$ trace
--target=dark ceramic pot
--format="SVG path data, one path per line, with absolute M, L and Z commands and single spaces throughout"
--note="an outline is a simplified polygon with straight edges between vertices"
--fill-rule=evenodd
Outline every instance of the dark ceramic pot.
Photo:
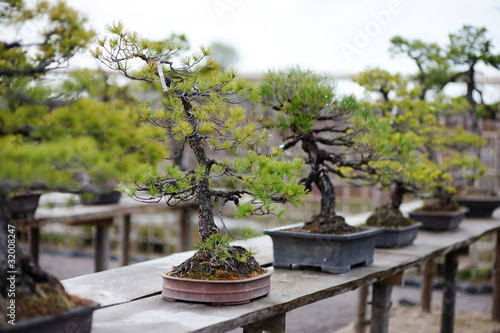
M 409 226 L 397 228 L 386 228 L 384 227 L 382 232 L 377 235 L 375 247 L 380 248 L 399 248 L 407 246 L 413 243 L 416 238 L 418 234 L 419 228 L 423 225 L 420 221 Z
M 116 191 L 112 191 L 108 192 L 98 193 L 85 192 L 80 195 L 80 200 L 83 205 L 103 205 L 114 204 L 118 203 L 121 198 L 122 192 Z
M 12 218 L 22 218 L 33 217 L 39 204 L 40 196 L 41 198 L 41 193 L 21 193 L 23 194 L 18 194 L 12 197 L 9 201 L 9 205 Z
M 409 217 L 418 222 L 422 222 L 421 229 L 425 230 L 438 231 L 448 231 L 457 228 L 462 221 L 469 208 L 463 207 L 457 211 L 453 212 L 441 212 L 421 211 L 417 210 L 409 213 Z
M 482 198 L 468 197 L 457 197 L 456 200 L 460 205 L 468 208 L 470 210 L 466 214 L 466 216 L 471 217 L 484 217 L 482 218 L 492 217 L 493 213 L 496 208 L 500 207 L 500 197 L 486 197 Z
M 173 277 L 163 273 L 161 275 L 163 279 L 162 294 L 164 299 L 172 301 L 178 300 L 195 302 L 208 303 L 215 305 L 232 305 L 248 303 L 250 300 L 267 295 L 270 291 L 270 279 L 273 272 L 273 268 L 266 268 L 267 272 L 258 276 L 246 279 L 238 280 L 202 280 Z
M 347 235 L 337 235 L 317 234 L 285 231 L 290 228 L 289 226 L 266 230 L 263 232 L 271 237 L 273 242 L 274 259 L 273 266 L 277 268 L 286 268 L 288 269 L 296 267 L 305 268 L 319 268 L 323 271 L 331 273 L 343 273 L 349 271 L 353 265 L 368 265 L 372 264 L 376 238 L 383 229 L 367 227 L 365 231 Z
M 0 326 L 0 332 L 11 333 L 19 332 L 20 333 L 43 333 L 66 332 L 91 333 L 93 312 L 100 307 L 100 304 L 95 303 L 86 307 L 81 307 L 71 311 L 66 312 L 59 316 L 47 316 L 25 320 L 18 322 L 14 325 Z

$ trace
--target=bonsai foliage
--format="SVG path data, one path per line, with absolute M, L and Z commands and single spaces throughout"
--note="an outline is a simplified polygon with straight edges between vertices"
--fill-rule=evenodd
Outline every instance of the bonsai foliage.
M 12 32 L 3 35 L 0 44 L 0 190 L 1 242 L 0 248 L 1 290 L 2 302 L 7 301 L 6 295 L 7 271 L 16 271 L 16 299 L 22 301 L 23 297 L 40 302 L 44 298 L 34 294 L 42 289 L 48 295 L 46 286 L 41 284 L 50 282 L 56 295 L 63 289 L 53 277 L 39 269 L 18 246 L 15 260 L 7 260 L 7 233 L 12 234 L 9 197 L 14 191 L 29 190 L 45 190 L 78 191 L 81 175 L 86 174 L 92 179 L 115 180 L 118 176 L 143 177 L 140 168 L 145 162 L 156 163 L 162 158 L 162 147 L 156 140 L 164 137 L 154 129 L 139 126 L 139 114 L 117 103 L 102 103 L 88 99 L 77 99 L 82 90 L 80 79 L 59 80 L 55 75 L 57 69 L 65 68 L 73 55 L 84 48 L 93 36 L 93 32 L 84 28 L 84 21 L 79 14 L 62 3 L 53 4 L 43 1 L 31 6 L 22 1 L 5 1 L 0 4 L 0 23 L 2 31 Z M 31 31 L 29 39 L 21 37 L 27 26 L 38 26 L 37 35 Z M 17 303 L 18 320 L 30 312 L 21 306 L 29 303 Z M 48 300 L 57 300 L 57 295 Z M 46 304 L 50 308 L 55 304 Z
M 256 123 L 248 117 L 242 102 L 259 102 L 259 91 L 253 84 L 238 78 L 235 69 L 230 69 L 223 73 L 217 70 L 208 70 L 216 64 L 210 59 L 211 50 L 201 46 L 199 51 L 175 61 L 171 58 L 181 53 L 183 44 L 175 42 L 155 42 L 142 37 L 136 33 L 126 31 L 120 22 L 109 27 L 110 36 L 99 39 L 93 55 L 110 68 L 121 73 L 130 79 L 144 81 L 162 90 L 161 108 L 154 109 L 146 105 L 141 108 L 141 114 L 146 126 L 155 126 L 164 129 L 166 138 L 178 141 L 177 149 L 166 149 L 166 164 L 160 169 L 151 166 L 146 183 L 137 181 L 129 189 L 131 195 L 141 200 L 160 202 L 161 198 L 171 205 L 181 201 L 195 201 L 199 209 L 198 227 L 201 241 L 215 244 L 211 251 L 200 250 L 210 257 L 204 270 L 214 277 L 222 259 L 229 272 L 242 266 L 234 248 L 227 258 L 220 257 L 220 230 L 213 219 L 214 201 L 220 202 L 220 216 L 222 221 L 222 211 L 228 202 L 236 204 L 236 217 L 243 217 L 249 214 L 271 214 L 276 203 L 291 202 L 296 205 L 305 194 L 304 186 L 298 184 L 296 178 L 303 166 L 302 160 L 297 159 L 292 162 L 284 162 L 281 151 L 274 149 L 268 156 L 260 153 L 269 137 L 269 132 L 260 130 Z M 197 163 L 190 168 L 183 169 L 171 162 L 181 151 L 193 153 Z M 219 180 L 229 179 L 235 186 L 231 189 L 219 188 Z M 230 154 L 241 156 L 230 160 L 225 158 Z M 184 263 L 181 267 L 188 271 L 189 264 Z
M 316 75 L 310 71 L 304 71 L 298 68 L 291 68 L 287 70 L 270 72 L 266 75 L 261 86 L 264 106 L 269 110 L 269 117 L 263 120 L 268 127 L 278 130 L 283 139 L 283 149 L 287 150 L 299 144 L 306 156 L 306 162 L 310 167 L 310 171 L 302 182 L 309 191 L 314 184 L 321 193 L 321 206 L 319 214 L 313 217 L 305 226 L 307 230 L 326 232 L 342 229 L 350 231 L 343 218 L 335 214 L 335 189 L 329 175 L 337 176 L 350 181 L 376 179 L 386 172 L 395 172 L 388 169 L 391 165 L 382 163 L 396 157 L 398 153 L 408 149 L 406 139 L 401 136 L 392 136 L 391 128 L 388 121 L 381 121 L 373 116 L 371 110 L 360 107 L 352 96 L 336 97 L 333 85 L 327 80 Z
M 416 149 L 405 158 L 397 161 L 391 161 L 391 164 L 398 164 L 403 172 L 393 174 L 387 173 L 379 179 L 379 184 L 385 188 L 391 188 L 391 200 L 388 207 L 398 211 L 405 194 L 411 194 L 426 198 L 437 198 L 439 209 L 456 209 L 457 205 L 452 199 L 456 183 L 452 177 L 458 170 L 468 166 L 476 166 L 479 162 L 477 158 L 471 159 L 468 155 L 468 150 L 472 147 L 479 147 L 485 143 L 482 138 L 460 128 L 451 128 L 442 120 L 443 116 L 459 112 L 466 107 L 460 100 L 452 99 L 442 94 L 435 95 L 431 98 L 426 94 L 433 89 L 436 81 L 432 80 L 427 81 L 428 76 L 417 75 L 415 80 L 404 80 L 400 74 L 392 74 L 379 68 L 360 73 L 353 80 L 370 92 L 374 92 L 379 94 L 378 98 L 367 104 L 377 109 L 380 116 L 389 120 L 394 131 L 406 136 L 411 141 Z M 429 65 L 432 71 L 438 71 Z
M 431 181 L 415 186 L 415 179 L 399 182 L 403 190 L 398 192 L 418 192 L 439 198 L 440 205 L 456 206 L 451 199 L 451 195 L 458 189 L 470 186 L 482 176 L 486 169 L 480 159 L 480 151 L 485 142 L 481 137 L 482 132 L 480 124 L 480 117 L 495 119 L 499 102 L 487 103 L 476 80 L 477 66 L 482 65 L 498 69 L 499 57 L 491 51 L 493 46 L 485 28 L 464 26 L 456 33 L 449 35 L 449 43 L 445 47 L 417 40 L 411 41 L 399 36 L 392 38 L 391 54 L 404 54 L 415 62 L 417 72 L 406 83 L 399 74 L 392 75 L 379 69 L 366 71 L 357 77 L 357 81 L 369 91 L 376 91 L 382 94 L 376 103 L 382 110 L 385 116 L 393 117 L 397 131 L 407 132 L 411 131 L 423 140 L 419 152 L 426 158 L 425 163 L 430 169 L 417 168 L 412 174 Z M 466 93 L 461 97 L 451 98 L 445 94 L 445 88 L 452 83 L 464 84 Z M 450 125 L 463 117 L 465 128 Z M 420 170 L 427 170 L 437 177 L 429 177 Z M 395 115 L 391 115 L 391 111 L 396 111 Z
M 411 41 L 399 36 L 394 37 L 391 41 L 393 45 L 390 52 L 395 55 L 404 54 L 414 61 L 418 71 L 414 77 L 423 92 L 421 99 L 425 97 L 426 91 L 441 92 L 452 83 L 456 83 L 464 85 L 465 94 L 461 96 L 460 104 L 464 105 L 460 113 L 468 130 L 481 137 L 482 131 L 480 119 L 498 119 L 499 101 L 488 101 L 484 94 L 484 86 L 477 83 L 477 72 L 485 68 L 500 69 L 500 55 L 493 52 L 494 46 L 486 28 L 469 26 L 465 25 L 455 33 L 449 34 L 449 43 L 443 47 L 418 40 Z M 475 149 L 475 153 L 480 159 L 480 149 Z

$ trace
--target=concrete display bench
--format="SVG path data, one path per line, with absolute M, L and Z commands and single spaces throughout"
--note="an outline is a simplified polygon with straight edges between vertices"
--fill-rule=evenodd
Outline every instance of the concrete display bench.
M 457 230 L 446 232 L 420 232 L 413 245 L 399 249 L 376 249 L 373 265 L 363 267 L 357 267 L 346 273 L 334 274 L 319 272 L 276 269 L 271 280 L 271 291 L 269 295 L 244 305 L 218 307 L 192 303 L 165 301 L 161 295 L 161 272 L 191 256 L 193 252 L 182 252 L 166 257 L 128 266 L 65 280 L 63 284 L 69 292 L 99 302 L 104 308 L 95 311 L 92 332 L 118 332 L 122 333 L 149 332 L 222 332 L 241 327 L 247 332 L 259 332 L 263 330 L 274 332 L 285 332 L 286 313 L 296 308 L 368 285 L 373 284 L 371 332 L 387 332 L 392 285 L 401 283 L 403 271 L 418 266 L 430 259 L 446 254 L 446 286 L 443 305 L 442 332 L 452 332 L 454 315 L 454 290 L 456 286 L 457 256 L 464 249 L 484 235 L 500 231 L 500 219 L 484 219 L 478 220 L 466 219 Z M 272 265 L 272 242 L 268 235 L 250 239 L 247 245 L 257 250 L 256 258 L 263 265 Z M 493 318 L 498 321 L 500 308 L 500 267 L 495 267 L 495 288 L 493 303 Z

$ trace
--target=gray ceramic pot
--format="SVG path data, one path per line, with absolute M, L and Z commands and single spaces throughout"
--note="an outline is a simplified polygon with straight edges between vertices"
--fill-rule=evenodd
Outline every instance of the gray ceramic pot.
M 347 235 L 337 235 L 317 234 L 285 231 L 291 227 L 287 226 L 263 231 L 271 237 L 273 242 L 274 260 L 273 265 L 277 268 L 319 268 L 323 271 L 331 273 L 343 273 L 349 271 L 353 265 L 369 265 L 373 263 L 373 257 L 376 237 L 383 229 L 366 227 L 365 231 Z
M 94 303 L 89 306 L 81 307 L 64 313 L 58 317 L 52 316 L 47 316 L 16 322 L 16 326 L 4 326 L 0 327 L 0 332 L 11 333 L 43 333 L 66 332 L 91 333 L 93 312 L 101 306 L 97 303 Z
M 483 198 L 467 197 L 457 197 L 456 200 L 460 205 L 468 208 L 470 210 L 466 214 L 466 216 L 471 217 L 480 217 L 485 218 L 492 217 L 493 213 L 496 208 L 500 207 L 500 197 L 487 197 Z
M 420 211 L 414 211 L 409 213 L 409 217 L 418 222 L 422 222 L 421 229 L 425 230 L 438 231 L 445 231 L 452 230 L 458 227 L 461 222 L 462 222 L 465 215 L 468 210 L 469 209 L 463 206 L 460 210 L 453 212 L 442 212 Z
M 420 221 L 409 226 L 397 228 L 386 228 L 384 227 L 382 232 L 377 235 L 376 242 L 376 248 L 399 248 L 407 246 L 413 243 L 416 238 L 418 234 L 419 228 L 423 225 Z

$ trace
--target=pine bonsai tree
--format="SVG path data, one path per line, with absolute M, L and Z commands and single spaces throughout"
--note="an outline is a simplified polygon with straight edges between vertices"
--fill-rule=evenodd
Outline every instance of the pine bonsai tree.
M 253 120 L 247 117 L 244 107 L 239 105 L 246 101 L 254 102 L 259 100 L 259 91 L 253 84 L 238 78 L 235 69 L 230 69 L 223 73 L 217 70 L 209 70 L 214 64 L 209 49 L 200 46 L 200 51 L 182 58 L 178 65 L 171 57 L 181 52 L 183 45 L 179 43 L 151 41 L 133 32 L 126 31 L 122 23 L 109 26 L 110 36 L 99 39 L 93 55 L 110 68 L 131 79 L 147 82 L 163 91 L 160 110 L 145 106 L 141 109 L 142 119 L 151 125 L 163 128 L 166 136 L 179 142 L 177 150 L 170 149 L 165 157 L 168 162 L 163 170 L 151 168 L 146 182 L 135 182 L 128 193 L 140 200 L 159 202 L 163 197 L 169 205 L 181 201 L 196 201 L 199 210 L 198 225 L 202 246 L 195 256 L 175 268 L 171 274 L 181 277 L 191 277 L 215 279 L 229 276 L 243 278 L 264 272 L 245 248 L 228 246 L 222 231 L 214 221 L 214 201 L 220 202 L 220 218 L 223 223 L 222 211 L 228 202 L 236 204 L 236 217 L 242 217 L 251 214 L 271 214 L 275 203 L 291 202 L 296 205 L 305 194 L 304 187 L 298 184 L 295 178 L 303 167 L 303 160 L 297 159 L 292 162 L 285 162 L 280 151 L 276 149 L 269 156 L 259 153 L 269 136 L 267 131 L 261 131 Z M 197 163 L 185 171 L 171 162 L 180 151 L 192 152 Z M 235 185 L 234 189 L 218 188 L 217 179 L 229 178 Z M 224 159 L 224 153 L 236 153 L 239 157 L 232 160 Z
M 490 100 L 484 96 L 485 88 L 477 82 L 477 74 L 480 69 L 487 68 L 500 69 L 500 55 L 493 52 L 494 46 L 486 28 L 469 26 L 465 25 L 455 33 L 449 34 L 449 43 L 442 48 L 434 43 L 426 43 L 419 40 L 410 40 L 397 36 L 392 39 L 391 53 L 395 55 L 404 54 L 414 61 L 417 68 L 417 73 L 414 78 L 421 88 L 421 99 L 425 99 L 427 92 L 438 93 L 442 92 L 452 83 L 465 85 L 464 94 L 455 100 L 455 105 L 462 104 L 453 114 L 455 119 L 463 118 L 463 122 L 467 130 L 478 136 L 482 136 L 482 130 L 481 119 L 498 120 L 499 100 Z M 481 165 L 469 170 L 474 173 L 474 177 L 467 177 L 469 181 L 465 187 L 472 188 L 475 180 L 480 179 L 485 170 Z M 481 146 L 469 147 L 468 149 L 481 161 Z
M 44 1 L 31 5 L 22 1 L 5 1 L 0 4 L 0 24 L 3 34 L 0 43 L 0 268 L 0 304 L 5 309 L 15 298 L 16 304 L 15 318 L 2 316 L 0 323 L 5 325 L 7 320 L 15 322 L 34 316 L 60 313 L 83 302 L 67 294 L 56 278 L 40 269 L 18 245 L 14 247 L 16 234 L 10 211 L 9 198 L 15 191 L 34 190 L 49 190 L 70 191 L 79 190 L 78 175 L 85 173 L 92 178 L 115 179 L 119 176 L 142 177 L 141 166 L 145 163 L 157 163 L 162 156 L 162 148 L 156 141 L 163 138 L 153 129 L 139 126 L 138 112 L 112 103 L 102 103 L 78 97 L 81 85 L 73 79 L 62 82 L 49 75 L 58 69 L 66 68 L 70 59 L 78 52 L 84 49 L 93 37 L 93 32 L 84 28 L 84 19 L 76 12 L 61 2 L 56 4 Z M 38 24 L 37 34 L 24 35 L 26 27 Z M 16 289 L 14 299 L 12 289 Z
M 266 75 L 261 84 L 264 105 L 270 113 L 262 120 L 270 128 L 277 130 L 283 138 L 283 149 L 287 150 L 299 144 L 306 156 L 306 162 L 310 167 L 310 172 L 301 181 L 310 192 L 314 184 L 321 194 L 321 203 L 320 212 L 305 223 L 304 229 L 309 232 L 330 233 L 342 232 L 350 233 L 357 229 L 347 225 L 344 218 L 336 214 L 335 207 L 336 199 L 335 188 L 329 176 L 334 175 L 350 181 L 376 179 L 382 174 L 389 171 L 386 167 L 391 165 L 382 163 L 397 157 L 397 153 L 406 145 L 402 137 L 393 137 L 388 122 L 373 117 L 371 110 L 360 107 L 352 96 L 340 97 L 336 96 L 333 84 L 309 71 L 305 71 L 298 68 L 291 68 L 283 71 L 271 71 Z
M 394 168 L 401 168 L 401 173 L 387 173 L 379 179 L 379 184 L 386 188 L 391 188 L 391 200 L 387 207 L 390 212 L 383 212 L 383 208 L 376 213 L 382 220 L 385 214 L 397 215 L 402 218 L 399 208 L 406 193 L 430 199 L 436 199 L 432 205 L 427 205 L 426 209 L 455 210 L 459 207 L 452 198 L 455 183 L 452 177 L 458 169 L 468 165 L 477 165 L 477 158 L 472 159 L 467 156 L 467 148 L 480 146 L 484 143 L 481 138 L 460 128 L 450 128 L 441 119 L 444 114 L 456 113 L 463 109 L 463 105 L 443 95 L 438 95 L 432 100 L 426 97 L 426 92 L 431 91 L 432 85 L 425 80 L 422 75 L 417 75 L 415 80 L 404 80 L 400 74 L 392 74 L 379 68 L 360 73 L 353 80 L 370 92 L 378 92 L 380 97 L 368 105 L 377 109 L 380 116 L 389 120 L 395 132 L 408 137 L 417 149 L 404 159 L 390 162 L 400 164 Z

